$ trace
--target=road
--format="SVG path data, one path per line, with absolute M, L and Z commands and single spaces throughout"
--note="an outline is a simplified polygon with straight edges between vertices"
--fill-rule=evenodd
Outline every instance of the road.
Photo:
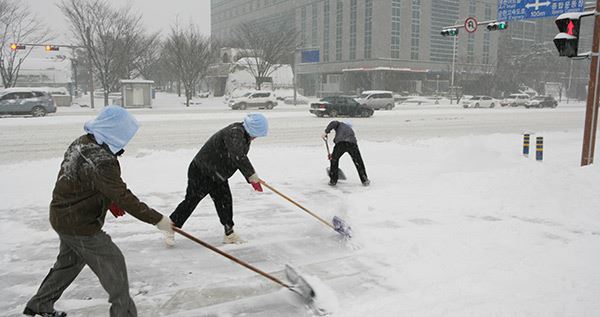
M 582 129 L 584 120 L 584 104 L 561 105 L 555 109 L 496 108 L 492 109 L 465 109 L 452 105 L 428 106 L 399 106 L 391 111 L 377 111 L 372 118 L 343 118 L 339 120 L 352 120 L 360 140 L 389 141 L 400 138 L 428 138 L 440 136 L 454 136 L 474 134 L 515 133 Z M 187 148 L 198 148 L 214 132 L 232 122 L 240 121 L 246 111 L 231 111 L 219 100 L 213 100 L 201 105 L 188 108 L 180 106 L 163 106 L 150 109 L 137 109 L 131 110 L 142 124 L 139 132 L 127 148 L 128 152 L 144 150 L 173 150 Z M 99 109 L 59 109 L 58 113 L 42 118 L 7 117 L 0 118 L 0 164 L 15 163 L 23 160 L 55 158 L 61 156 L 70 142 L 83 133 L 82 127 L 85 121 L 92 119 Z M 290 106 L 284 105 L 269 111 L 261 110 L 269 117 L 270 133 L 268 137 L 260 140 L 261 144 L 320 145 L 318 137 L 331 118 L 318 118 L 308 113 L 307 106 Z

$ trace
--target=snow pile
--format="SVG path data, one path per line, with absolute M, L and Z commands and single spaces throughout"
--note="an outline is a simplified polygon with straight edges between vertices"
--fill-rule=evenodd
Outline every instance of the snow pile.
M 209 197 L 204 199 L 183 229 L 264 271 L 282 278 L 285 263 L 293 263 L 317 292 L 318 302 L 335 316 L 600 316 L 600 274 L 600 212 L 600 169 L 596 166 L 578 167 L 581 131 L 545 133 L 545 160 L 540 162 L 521 156 L 521 134 L 474 135 L 430 138 L 398 138 L 394 141 L 376 142 L 361 138 L 360 145 L 372 186 L 362 187 L 350 158 L 344 156 L 339 163 L 349 179 L 330 188 L 324 170 L 327 165 L 321 140 L 293 146 L 262 142 L 254 143 L 250 155 L 258 174 L 271 185 L 325 219 L 339 216 L 354 228 L 354 238 L 345 244 L 338 234 L 269 190 L 256 194 L 238 173 L 230 181 L 234 199 L 236 231 L 248 244 L 222 246 L 222 230 Z M 306 309 L 291 302 L 293 293 L 177 235 L 177 247 L 165 250 L 159 231 L 128 216 L 117 219 L 108 216 L 105 228 L 126 257 L 132 294 L 141 316 L 308 316 Z M 58 240 L 48 225 L 48 203 L 60 162 L 59 157 L 43 161 L 25 160 L 15 164 L 0 164 L 0 240 L 0 268 L 2 296 L 0 309 L 9 316 L 17 316 L 50 268 L 58 251 Z M 134 193 L 162 213 L 169 213 L 184 197 L 187 167 L 198 147 L 175 151 L 144 150 L 128 152 L 121 158 L 123 177 Z M 57 303 L 57 309 L 65 309 L 72 315 L 107 315 L 106 294 L 89 269 L 85 269 Z M 367 121 L 355 125 L 360 138 Z M 287 120 L 291 124 L 298 119 L 291 115 Z M 176 124 L 180 121 L 167 121 L 163 124 Z

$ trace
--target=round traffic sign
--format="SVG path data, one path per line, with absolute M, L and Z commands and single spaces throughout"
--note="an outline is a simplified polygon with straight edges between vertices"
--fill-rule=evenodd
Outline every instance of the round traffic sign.
M 474 17 L 470 17 L 465 20 L 464 27 L 467 32 L 472 33 L 476 31 L 477 29 L 477 21 Z

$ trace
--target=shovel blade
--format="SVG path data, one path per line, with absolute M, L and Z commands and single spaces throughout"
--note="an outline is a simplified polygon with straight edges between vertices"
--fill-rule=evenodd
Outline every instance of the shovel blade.
M 285 267 L 285 273 L 287 278 L 291 285 L 290 284 L 289 289 L 301 296 L 305 303 L 310 304 L 314 301 L 315 295 L 314 289 L 310 286 L 306 280 L 295 271 L 296 270 L 287 264 Z
M 346 180 L 347 178 L 343 171 L 342 170 L 338 168 L 338 180 Z M 330 168 L 328 167 L 327 166 L 326 171 L 328 176 L 330 176 Z
M 352 233 L 352 229 L 351 228 L 345 221 L 340 218 L 336 216 L 334 216 L 332 221 L 334 228 L 335 231 L 347 238 L 351 238 Z
M 316 294 L 314 290 L 302 276 L 297 273 L 295 269 L 288 265 L 286 265 L 285 269 L 285 273 L 287 278 L 291 285 L 288 286 L 289 290 L 299 295 L 302 299 L 305 304 L 315 315 L 322 316 L 329 314 L 327 310 L 320 307 L 315 300 Z

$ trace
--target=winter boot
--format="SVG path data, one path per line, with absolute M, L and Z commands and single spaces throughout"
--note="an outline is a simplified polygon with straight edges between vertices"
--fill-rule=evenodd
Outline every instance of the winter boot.
M 23 312 L 24 315 L 28 316 L 32 316 L 51 317 L 66 317 L 67 315 L 67 313 L 65 312 L 57 311 L 41 313 L 39 312 L 35 312 L 29 308 L 27 307 L 26 307 Z
M 370 180 L 366 179 L 368 180 L 365 180 L 363 183 L 362 181 L 362 185 L 366 187 L 370 185 Z
M 226 235 L 224 236 L 223 243 L 226 244 L 242 244 L 246 242 L 242 239 L 234 232 L 230 233 L 232 234 Z
M 336 186 L 337 182 L 332 180 L 330 180 L 328 184 L 330 186 Z
M 168 247 L 172 247 L 175 246 L 174 232 L 169 232 L 163 231 L 165 245 Z

